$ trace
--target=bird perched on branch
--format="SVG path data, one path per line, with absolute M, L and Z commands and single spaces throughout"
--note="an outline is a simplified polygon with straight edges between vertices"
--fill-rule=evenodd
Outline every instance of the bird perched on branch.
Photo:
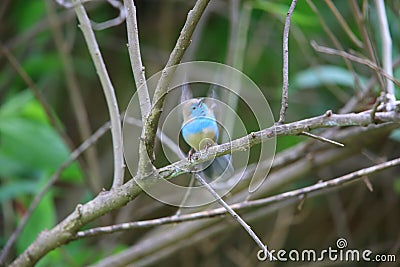
M 193 153 L 204 149 L 206 150 L 217 143 L 219 135 L 219 129 L 217 121 L 215 117 L 214 110 L 215 106 L 210 103 L 210 99 L 200 98 L 193 98 L 193 94 L 186 83 L 182 89 L 182 93 L 181 97 L 183 118 L 182 128 L 181 129 L 183 138 L 187 144 L 191 147 L 191 151 L 189 153 L 189 159 Z M 205 162 L 205 167 L 204 172 L 209 179 L 214 179 L 218 178 L 222 175 L 232 175 L 233 169 L 230 159 L 231 159 L 230 155 L 225 155 L 214 159 L 212 162 Z

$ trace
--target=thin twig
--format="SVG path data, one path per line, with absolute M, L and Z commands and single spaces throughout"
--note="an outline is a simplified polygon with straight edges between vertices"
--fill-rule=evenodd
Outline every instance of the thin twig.
M 400 158 L 389 161 L 366 168 L 326 181 L 317 183 L 313 185 L 278 194 L 270 197 L 233 204 L 228 207 L 234 210 L 238 210 L 261 207 L 290 199 L 301 197 L 307 194 L 307 198 L 317 196 L 325 192 L 329 189 L 331 190 L 363 179 L 367 176 L 394 166 L 400 165 Z M 78 232 L 75 236 L 75 239 L 83 238 L 129 230 L 140 228 L 147 228 L 167 224 L 178 223 L 203 219 L 208 219 L 226 215 L 227 211 L 225 208 L 217 208 L 215 209 L 177 216 L 172 216 L 155 219 L 125 223 L 108 226 L 94 228 Z
M 372 91 L 377 81 L 375 76 L 374 76 L 369 79 L 369 80 L 366 86 L 359 94 L 354 96 L 346 103 L 344 107 L 342 107 L 338 112 L 342 114 L 347 113 L 355 110 L 356 105 L 359 104 L 360 100 L 364 100 L 367 95 Z M 398 57 L 394 60 L 392 68 L 394 69 L 397 68 L 400 64 L 400 57 Z
M 112 19 L 102 22 L 95 22 L 91 20 L 91 24 L 93 29 L 96 30 L 102 30 L 116 26 L 120 24 L 125 20 L 126 16 L 126 10 L 124 6 L 120 1 L 116 0 L 106 0 L 110 5 L 119 10 L 119 12 L 118 16 Z
M 174 216 L 178 216 L 181 215 L 183 206 L 186 204 L 187 200 L 189 197 L 192 191 L 193 185 L 194 187 L 195 180 L 193 176 L 192 176 L 187 187 L 187 189 L 184 196 L 183 197 L 179 205 L 179 207 L 175 213 Z
M 363 47 L 363 44 L 357 37 L 350 28 L 340 12 L 338 10 L 334 4 L 331 0 L 325 0 L 325 2 L 332 12 L 347 35 L 352 40 L 355 45 L 361 48 Z
M 375 115 L 378 110 L 378 108 L 384 100 L 382 95 L 378 97 L 375 102 L 373 106 L 370 114 L 371 120 L 372 123 L 376 123 Z
M 248 233 L 260 248 L 260 249 L 264 251 L 270 260 L 274 260 L 274 257 L 260 239 L 246 222 L 227 204 L 210 185 L 205 181 L 201 175 L 197 173 L 193 173 L 193 174 L 197 181 L 199 181 L 213 196 L 220 205 L 241 225 Z
M 361 12 L 359 8 L 358 3 L 356 0 L 350 0 L 350 4 L 353 10 L 354 17 L 359 29 L 362 40 L 364 44 L 364 49 L 371 62 L 376 66 L 378 66 L 378 62 L 374 49 L 371 38 L 370 37 L 367 29 L 365 17 L 366 15 Z M 375 72 L 372 74 L 374 74 L 381 88 L 384 88 L 383 80 L 380 74 Z
M 395 78 L 387 73 L 374 63 L 368 59 L 358 57 L 344 51 L 341 51 L 331 48 L 318 45 L 315 41 L 311 41 L 311 45 L 316 51 L 328 54 L 335 55 L 343 57 L 345 57 L 350 60 L 365 65 L 369 67 L 375 71 L 378 72 L 384 76 L 391 81 L 392 81 L 398 86 L 400 86 L 400 81 Z
M 114 174 L 112 187 L 114 188 L 123 184 L 124 178 L 124 165 L 123 154 L 122 133 L 119 109 L 113 86 L 110 79 L 103 59 L 87 14 L 83 5 L 77 0 L 72 0 L 80 25 L 83 34 L 98 75 L 100 79 L 107 104 L 111 123 L 111 132 L 113 144 L 114 160 Z
M 282 98 L 280 114 L 278 124 L 283 124 L 285 121 L 286 111 L 288 107 L 288 98 L 289 76 L 289 50 L 288 46 L 291 17 L 297 2 L 297 0 L 292 0 L 289 10 L 286 15 L 284 30 L 283 37 L 283 75 Z
M 300 133 L 300 135 L 304 135 L 320 141 L 332 144 L 340 147 L 344 147 L 344 144 L 338 142 L 324 137 L 313 134 L 304 131 Z
M 24 227 L 28 221 L 33 212 L 48 191 L 54 184 L 59 178 L 63 171 L 71 164 L 85 151 L 92 145 L 102 136 L 109 130 L 110 126 L 110 122 L 107 122 L 102 126 L 92 135 L 70 154 L 69 158 L 60 165 L 60 166 L 37 195 L 35 197 L 32 201 L 29 207 L 20 220 L 19 224 L 10 237 L 4 247 L 0 256 L 0 266 L 2 266 L 10 250 L 21 233 Z
M 307 0 L 307 2 L 313 12 L 318 16 L 320 23 L 322 27 L 329 37 L 336 48 L 336 49 L 340 50 L 344 50 L 343 46 L 335 35 L 325 21 L 326 17 L 325 17 L 321 14 L 319 9 L 315 6 L 312 0 Z M 347 57 L 342 57 L 347 67 L 351 73 L 355 82 L 356 89 L 361 88 L 359 78 L 356 73 L 353 66 L 352 65 L 351 61 L 346 58 Z
M 380 29 L 382 44 L 382 60 L 383 68 L 384 72 L 388 74 L 388 76 L 393 76 L 392 59 L 392 41 L 389 29 L 385 8 L 385 4 L 383 0 L 375 0 L 375 4 L 377 12 L 378 20 L 378 24 Z M 396 107 L 396 100 L 394 86 L 393 82 L 386 76 L 386 87 L 382 88 L 382 90 L 385 94 L 386 102 L 386 110 L 394 110 Z
M 364 178 L 362 179 L 369 191 L 372 192 L 374 191 L 372 184 L 367 176 L 364 176 L 366 177 L 362 177 Z

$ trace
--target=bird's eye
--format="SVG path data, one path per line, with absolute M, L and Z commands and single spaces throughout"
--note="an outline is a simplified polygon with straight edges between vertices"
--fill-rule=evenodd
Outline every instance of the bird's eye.
M 196 108 L 196 106 L 194 106 L 193 105 L 192 110 L 195 110 Z

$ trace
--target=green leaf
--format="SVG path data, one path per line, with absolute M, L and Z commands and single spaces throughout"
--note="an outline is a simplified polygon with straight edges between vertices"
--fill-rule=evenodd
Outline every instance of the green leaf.
M 53 171 L 66 160 L 69 154 L 68 150 L 66 146 L 55 132 L 49 125 L 22 118 L 11 118 L 0 121 L 0 134 L 2 134 L 2 149 L 4 154 L 13 158 L 17 158 L 22 163 L 35 169 L 49 170 Z
M 21 114 L 21 109 L 33 100 L 33 96 L 31 92 L 28 90 L 26 90 L 22 92 L 11 97 L 4 102 L 0 108 L 0 120 L 3 119 L 10 117 L 14 117 L 22 115 Z
M 3 151 L 0 150 L 0 179 L 4 177 L 11 177 L 15 175 L 16 174 L 22 174 L 24 169 L 27 167 L 21 163 L 18 159 L 9 157 L 3 154 Z
M 289 5 L 274 2 L 274 1 L 261 0 L 253 1 L 253 8 L 262 10 L 268 13 L 271 13 L 280 17 L 284 19 L 290 7 Z M 308 8 L 304 9 L 298 8 L 301 4 L 300 2 L 297 6 L 296 11 L 292 15 L 292 21 L 302 26 L 310 26 L 314 27 L 314 26 L 318 25 L 318 21 L 315 15 L 311 12 L 307 12 Z
M 308 69 L 304 71 L 298 73 L 295 77 L 291 85 L 291 89 L 295 89 L 313 88 L 326 85 L 327 84 L 331 84 L 355 88 L 355 83 L 353 75 L 351 72 L 344 68 L 327 65 L 324 66 L 320 66 L 313 68 Z M 367 79 L 358 75 L 361 85 L 365 85 L 367 83 Z
M 9 184 L 3 184 L 0 188 L 0 203 L 1 203 L 7 200 L 12 199 L 25 194 L 32 194 L 36 192 L 37 190 L 37 184 L 31 181 L 17 181 Z
M 48 123 L 48 119 L 44 110 L 38 101 L 37 102 L 30 90 L 25 90 L 9 98 L 0 108 L 0 120 L 12 117 L 21 117 L 30 118 L 34 120 L 40 121 L 44 123 Z
M 33 172 L 39 173 L 40 175 L 53 173 L 68 157 L 70 153 L 62 139 L 49 123 L 45 112 L 40 104 L 34 97 L 31 91 L 26 90 L 9 98 L 0 108 L 0 177 L 13 177 L 36 176 Z M 82 174 L 78 165 L 74 163 L 64 171 L 62 176 L 67 178 L 63 180 L 74 181 L 80 181 Z

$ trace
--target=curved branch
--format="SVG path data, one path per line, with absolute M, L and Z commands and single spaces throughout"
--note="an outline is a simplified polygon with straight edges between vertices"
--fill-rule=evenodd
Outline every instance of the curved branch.
M 114 160 L 114 167 L 113 188 L 123 184 L 124 174 L 123 145 L 122 144 L 122 133 L 119 110 L 114 88 L 109 77 L 108 73 L 93 31 L 91 27 L 90 21 L 85 9 L 81 3 L 77 0 L 72 0 L 80 25 L 83 34 L 100 80 L 103 89 L 107 104 L 111 123 L 111 131 L 113 144 Z

